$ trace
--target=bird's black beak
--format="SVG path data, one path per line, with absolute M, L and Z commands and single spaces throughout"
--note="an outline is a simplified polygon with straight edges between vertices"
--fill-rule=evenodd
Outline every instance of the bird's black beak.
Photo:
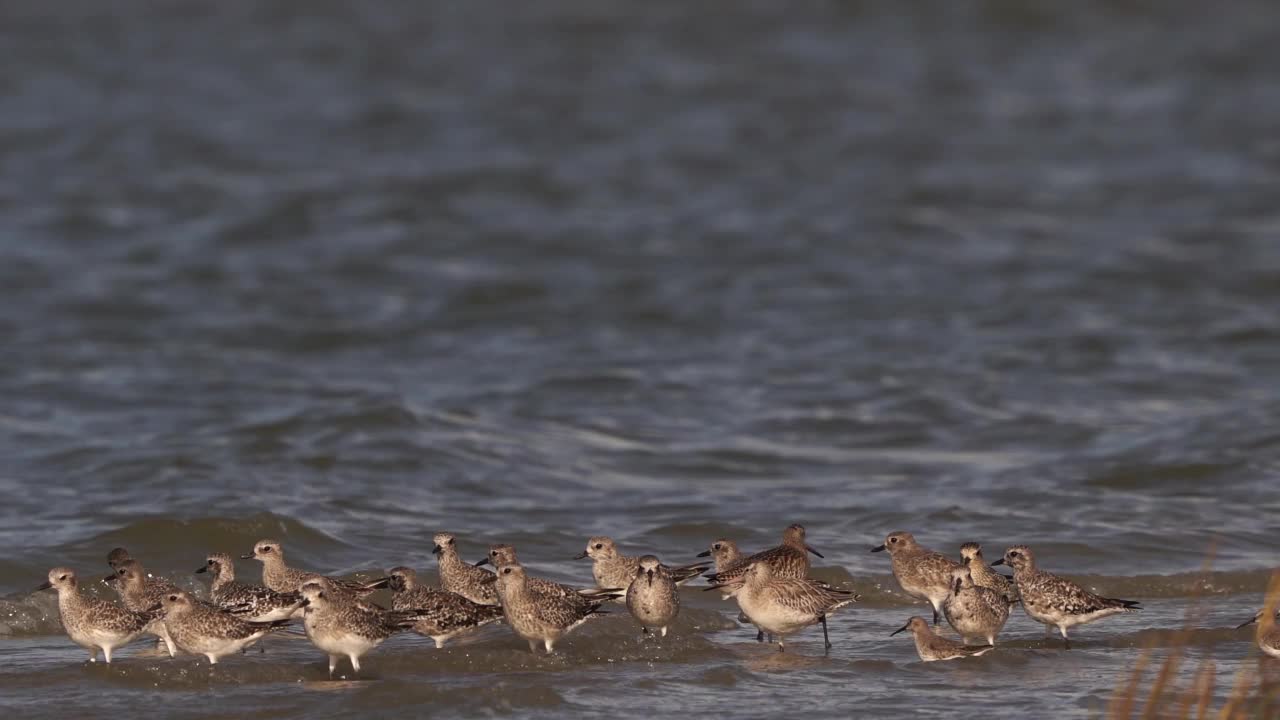
M 962 588 L 962 581 L 956 578 L 954 586 L 954 593 L 958 595 Z
M 990 565 L 994 567 L 997 566 L 1006 565 L 1005 560 L 1002 558 L 1000 559 L 992 562 Z
M 1237 626 L 1236 629 L 1241 629 L 1253 624 L 1259 620 L 1260 614 L 1255 616 L 1249 620 Z
M 310 605 L 310 603 L 309 599 L 305 598 L 299 602 L 298 606 L 301 607 L 306 607 Z
M 579 560 L 588 557 L 588 553 L 584 550 L 583 552 L 573 557 L 574 560 Z
M 255 554 L 251 553 L 247 554 L 245 554 L 239 557 L 242 559 L 248 560 L 251 559 L 255 559 Z
M 392 582 L 392 577 L 388 576 L 389 577 L 383 577 L 366 584 L 364 588 L 371 589 L 378 589 L 387 587 Z
M 890 637 L 894 636 L 906 630 L 911 626 L 910 620 L 909 622 L 897 630 L 891 633 Z
M 207 572 L 208 567 L 207 565 L 203 565 L 194 570 L 194 573 L 199 574 Z
M 649 586 L 652 586 L 653 581 L 654 577 L 654 572 L 650 569 L 647 573 L 647 581 Z
M 968 557 L 962 557 L 962 564 L 969 565 L 972 558 Z
M 51 581 L 47 581 L 32 590 L 33 593 L 48 590 L 53 588 Z
M 490 558 L 486 556 L 486 557 L 474 563 L 474 567 L 480 567 L 485 565 L 490 564 Z
M 887 550 L 886 545 L 882 544 L 871 548 L 870 552 L 881 552 Z
M 805 547 L 807 551 L 820 558 L 825 558 L 822 554 L 813 547 L 806 544 Z
M 112 584 L 118 581 L 118 576 L 114 573 L 113 573 L 106 576 L 101 579 L 102 582 L 108 584 Z
M 432 553 L 434 555 L 440 555 L 443 551 L 443 547 L 437 544 L 433 546 Z
M 696 557 L 702 558 L 703 557 L 710 557 L 712 553 L 711 550 L 707 550 L 697 554 Z

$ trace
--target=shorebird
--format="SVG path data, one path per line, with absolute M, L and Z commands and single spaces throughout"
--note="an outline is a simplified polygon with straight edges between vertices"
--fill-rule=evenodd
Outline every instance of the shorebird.
M 329 662 L 329 674 L 331 678 L 341 656 L 346 656 L 350 660 L 354 673 L 360 673 L 359 658 L 371 651 L 396 632 L 411 629 L 417 618 L 410 613 L 388 611 L 363 600 L 333 584 L 325 577 L 303 583 L 300 591 L 305 601 L 304 626 L 307 636 L 315 646 L 327 654 Z
M 587 608 L 604 600 L 612 600 L 625 596 L 625 589 L 621 590 L 590 588 L 578 588 L 565 584 L 558 583 L 535 576 L 527 575 L 527 587 L 531 593 L 561 598 L 583 608 Z M 489 563 L 499 570 L 506 565 L 519 564 L 515 548 L 508 544 L 496 544 L 491 546 L 486 558 L 478 562 L 477 566 Z
M 1138 602 L 1104 597 L 1088 592 L 1075 583 L 1037 568 L 1034 555 L 1028 546 L 1018 545 L 1009 548 L 1002 559 L 995 561 L 992 565 L 1008 565 L 1014 569 L 1014 578 L 1024 609 L 1031 618 L 1049 627 L 1056 627 L 1063 636 L 1065 649 L 1071 649 L 1067 630 L 1073 626 L 1090 622 L 1114 615 L 1141 609 Z
M 829 614 L 858 600 L 859 596 L 847 591 L 834 590 L 824 583 L 806 579 L 779 577 L 770 562 L 759 561 L 750 563 L 741 579 L 741 586 L 735 596 L 741 609 L 753 624 L 778 638 L 779 652 L 784 651 L 784 637 L 808 626 L 823 622 L 825 647 L 830 648 L 831 644 L 826 634 L 824 621 Z M 708 590 L 719 589 L 723 586 L 712 585 Z
M 246 584 L 236 581 L 233 561 L 229 555 L 222 553 L 207 555 L 206 564 L 195 569 L 194 573 L 210 573 L 212 577 L 210 597 L 217 606 L 246 621 L 267 623 L 292 618 L 300 619 L 303 615 L 302 596 L 297 592 L 280 593 L 263 586 Z
M 480 627 L 503 619 L 503 612 L 499 606 L 476 603 L 457 593 L 434 589 L 418 583 L 416 570 L 401 566 L 390 569 L 388 576 L 372 582 L 368 587 L 388 587 L 393 593 L 393 609 L 397 611 L 412 611 L 417 618 L 411 630 L 434 640 L 437 648 L 441 648 L 449 639 L 475 630 Z
M 794 523 L 783 530 L 781 545 L 743 558 L 735 543 L 727 540 L 717 540 L 706 554 L 710 554 L 718 561 L 722 558 L 726 561 L 723 567 L 717 562 L 716 572 L 705 574 L 710 583 L 722 587 L 721 599 L 730 599 L 740 590 L 749 565 L 754 562 L 765 562 L 769 564 L 775 576 L 799 579 L 807 579 L 811 565 L 807 553 L 822 557 L 821 553 L 807 544 L 805 527 Z M 765 642 L 765 631 L 758 627 L 757 642 Z M 825 616 L 822 620 L 825 640 L 828 636 Z M 738 620 L 746 621 L 746 614 L 742 613 Z M 722 545 L 718 552 L 714 545 Z M 736 553 L 736 559 L 728 559 Z
M 1264 610 L 1258 611 L 1253 618 L 1238 626 L 1237 629 L 1243 628 L 1255 623 L 1260 624 L 1256 637 L 1257 644 L 1260 650 L 1271 657 L 1280 658 L 1280 627 L 1276 624 L 1280 619 L 1280 610 L 1273 614 L 1269 614 Z
M 599 608 L 606 600 L 598 596 L 585 606 L 563 597 L 533 592 L 530 588 L 525 570 L 520 564 L 505 564 L 497 573 L 497 586 L 504 614 L 508 623 L 517 634 L 528 642 L 530 650 L 536 654 L 538 644 L 542 644 L 549 655 L 553 651 L 555 643 L 594 615 L 604 613 Z
M 734 540 L 722 538 L 714 541 L 708 550 L 698 553 L 697 557 L 703 558 L 708 557 L 712 558 L 714 565 L 714 573 L 719 573 L 726 570 L 742 559 L 743 555 Z M 732 595 L 725 595 L 722 599 L 728 599 Z
M 900 531 L 888 534 L 883 544 L 872 548 L 871 552 L 888 551 L 891 558 L 893 573 L 903 590 L 911 596 L 928 601 L 933 609 L 933 624 L 937 625 L 941 617 L 942 602 L 951 592 L 951 572 L 961 565 L 941 554 L 931 551 L 919 545 L 911 533 Z
M 456 548 L 456 538 L 450 533 L 437 533 L 434 537 L 434 546 L 432 552 L 438 557 L 438 569 L 441 586 L 444 590 L 456 593 L 478 604 L 491 605 L 498 605 L 498 594 L 496 588 L 496 574 L 465 562 L 460 558 Z
M 156 612 L 135 612 L 96 598 L 87 598 L 80 593 L 76 576 L 72 569 L 57 566 L 49 571 L 47 581 L 39 586 L 36 591 L 52 589 L 57 591 L 60 617 L 64 628 L 71 640 L 89 652 L 91 662 L 96 662 L 99 649 L 103 652 L 106 662 L 111 663 L 113 650 L 129 643 L 143 633 L 149 624 L 155 620 Z
M 303 583 L 319 578 L 325 578 L 338 588 L 357 595 L 371 593 L 364 584 L 326 576 L 290 567 L 286 564 L 284 550 L 279 541 L 264 539 L 257 542 L 250 554 L 243 555 L 241 559 L 256 559 L 263 563 L 262 577 L 264 586 L 272 590 L 283 593 L 297 592 Z
M 1018 596 L 1016 586 L 1010 578 L 991 569 L 983 557 L 980 544 L 975 542 L 969 542 L 962 545 L 960 549 L 963 563 L 970 571 L 974 584 L 994 591 L 1006 599 L 1011 604 L 1018 603 Z
M 176 646 L 169 633 L 163 618 L 163 613 L 154 612 L 167 592 L 178 592 L 177 588 L 166 581 L 148 581 L 148 577 L 138 560 L 130 558 L 118 561 L 114 565 L 115 571 L 102 580 L 113 587 L 129 611 L 151 613 L 153 618 L 144 629 L 144 634 L 155 635 L 171 657 L 176 656 Z
M 636 575 L 629 586 L 626 595 L 626 605 L 632 616 L 640 622 L 643 633 L 648 634 L 650 626 L 658 628 L 661 636 L 665 637 L 669 626 L 674 620 L 680 609 L 679 591 L 669 569 L 653 555 L 647 555 L 640 558 Z
M 244 620 L 213 606 L 197 602 L 186 592 L 178 591 L 165 596 L 162 600 L 165 625 L 177 646 L 188 653 L 205 655 L 211 664 L 216 664 L 221 657 L 242 651 L 268 633 L 289 623 L 288 619 L 262 623 Z
M 914 616 L 901 628 L 893 632 L 891 636 L 907 630 L 912 632 L 917 652 L 922 661 L 929 662 L 979 656 L 993 649 L 993 645 L 966 645 L 935 635 L 930 626 L 922 617 Z
M 613 590 L 625 592 L 635 577 L 640 565 L 640 557 L 621 555 L 611 537 L 596 536 L 589 539 L 585 550 L 573 559 L 591 558 L 593 562 L 592 572 L 598 588 L 602 590 Z M 701 562 L 674 568 L 670 570 L 673 579 L 676 584 L 682 584 L 700 575 L 710 568 L 710 563 Z
M 952 571 L 952 592 L 943 602 L 943 613 L 951 627 L 968 643 L 970 638 L 985 638 L 987 644 L 994 646 L 996 638 L 1007 621 L 1011 606 L 1005 597 L 990 589 L 975 585 L 969 567 L 959 567 Z

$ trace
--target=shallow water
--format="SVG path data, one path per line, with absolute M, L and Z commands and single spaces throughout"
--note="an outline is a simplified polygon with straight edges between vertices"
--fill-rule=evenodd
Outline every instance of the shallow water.
M 1275 561 L 1280 473 L 1280 116 L 1278 11 L 1268 2 L 1235 2 L 1229 12 L 1193 3 L 832 3 L 785 9 L 771 2 L 654 7 L 633 3 L 224 3 L 98 3 L 0 5 L 0 399 L 0 540 L 15 550 L 0 558 L 0 710 L 31 718 L 137 711 L 140 702 L 180 717 L 452 715 L 853 714 L 882 717 L 912 713 L 1074 717 L 1097 713 L 1148 645 L 1162 656 L 1194 608 L 1191 659 L 1214 658 L 1222 678 L 1254 662 L 1249 632 L 1228 630 L 1254 612 Z M 565 581 L 589 582 L 589 566 L 569 560 L 594 533 L 681 564 L 722 535 L 761 549 L 798 521 L 825 556 L 816 573 L 866 596 L 831 622 L 834 649 L 824 657 L 816 630 L 797 636 L 785 655 L 754 643 L 729 605 L 691 588 L 675 636 L 643 644 L 624 613 L 586 625 L 547 660 L 499 630 L 442 651 L 400 636 L 369 656 L 359 680 L 328 682 L 322 657 L 304 640 L 284 635 L 213 670 L 192 658 L 157 659 L 143 642 L 110 667 L 90 666 L 59 630 L 53 597 L 27 595 L 55 563 L 96 575 L 109 548 L 124 544 L 153 571 L 198 589 L 192 570 L 211 549 L 242 553 L 264 535 L 282 539 L 296 565 L 369 576 L 397 563 L 432 569 L 431 533 L 450 529 L 476 560 L 490 541 L 514 542 L 530 568 Z M 920 665 L 907 638 L 887 636 L 915 612 L 869 547 L 899 528 L 946 552 L 980 539 L 993 559 L 1009 543 L 1033 544 L 1045 566 L 1147 608 L 1080 629 L 1069 654 L 1016 612 L 997 651 L 973 662 Z

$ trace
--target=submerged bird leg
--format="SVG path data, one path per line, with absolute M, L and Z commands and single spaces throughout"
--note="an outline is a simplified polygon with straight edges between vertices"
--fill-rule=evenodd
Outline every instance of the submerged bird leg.
M 825 614 L 818 616 L 822 625 L 824 636 L 824 647 L 829 650 L 833 647 L 829 639 L 827 621 Z
M 1063 638 L 1064 642 L 1064 646 L 1066 650 L 1070 650 L 1071 648 L 1070 642 L 1067 631 L 1065 627 L 1060 627 L 1059 629 Z
M 759 643 L 765 642 L 765 634 L 762 629 L 758 629 L 756 641 Z

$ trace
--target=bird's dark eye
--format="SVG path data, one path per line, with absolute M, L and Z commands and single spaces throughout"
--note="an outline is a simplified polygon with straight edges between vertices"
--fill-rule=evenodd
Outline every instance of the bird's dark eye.
M 67 575 L 64 574 L 59 577 L 59 580 L 65 580 L 67 579 Z
M 889 542 L 892 544 L 892 543 L 896 543 L 898 541 L 897 538 L 890 538 Z
M 1019 557 L 1019 552 L 1015 551 L 1013 551 L 1009 553 L 1011 557 Z
M 600 543 L 596 543 L 598 544 L 595 544 L 594 549 L 600 550 L 603 546 L 604 545 Z
M 713 545 L 713 550 L 721 550 L 722 548 L 721 544 L 717 543 Z

